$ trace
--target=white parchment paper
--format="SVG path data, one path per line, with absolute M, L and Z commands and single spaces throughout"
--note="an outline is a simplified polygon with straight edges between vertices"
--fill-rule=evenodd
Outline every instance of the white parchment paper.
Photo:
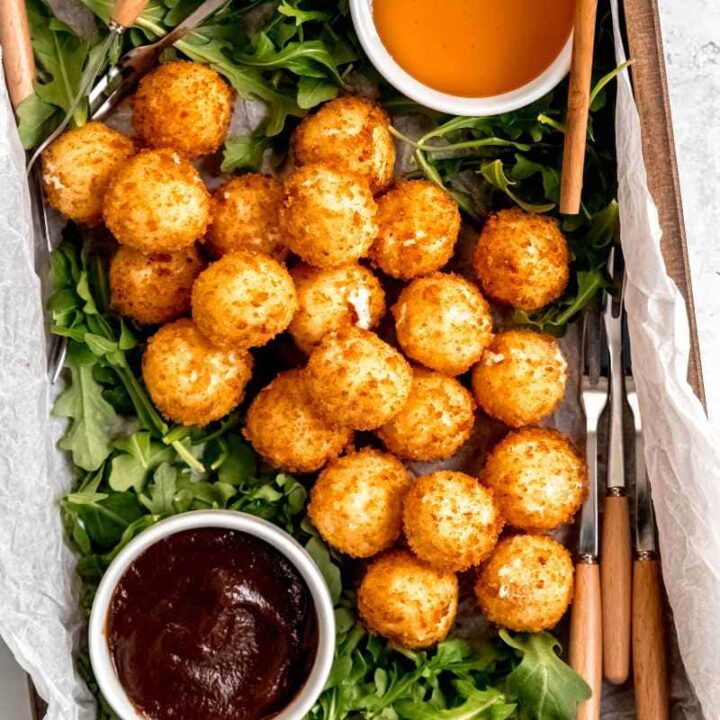
M 82 629 L 75 592 L 74 559 L 64 542 L 57 501 L 70 487 L 72 475 L 63 456 L 54 447 L 60 427 L 49 417 L 50 389 L 46 379 L 45 348 L 40 280 L 36 274 L 29 198 L 24 172 L 24 158 L 4 84 L 0 83 L 0 372 L 0 633 L 49 705 L 47 720 L 93 720 L 93 701 L 73 669 L 72 654 Z M 640 127 L 626 72 L 618 80 L 617 142 L 623 243 L 629 281 L 626 295 L 636 378 L 646 426 L 646 459 L 653 483 L 665 579 L 683 660 L 707 720 L 720 720 L 720 487 L 720 451 L 715 446 L 701 406 L 686 381 L 690 334 L 683 299 L 667 274 L 662 260 L 657 214 L 647 190 L 640 139 Z M 619 694 L 604 707 L 604 720 L 633 717 L 626 693 Z M 673 718 L 702 720 L 690 703 L 681 703 Z M 618 62 L 625 60 L 617 24 L 617 0 L 613 0 Z
M 690 343 L 686 306 L 681 295 L 666 273 L 660 247 L 661 233 L 656 209 L 648 192 L 642 152 L 639 120 L 627 72 L 618 78 L 618 106 L 616 122 L 621 233 L 628 280 L 625 298 L 633 353 L 634 371 L 645 428 L 645 453 L 658 523 L 664 580 L 676 623 L 678 641 L 683 661 L 707 720 L 720 719 L 720 451 L 702 407 L 686 380 Z M 617 0 L 612 0 L 618 64 L 626 60 L 619 27 Z M 717 368 L 711 367 L 708 376 L 712 382 Z

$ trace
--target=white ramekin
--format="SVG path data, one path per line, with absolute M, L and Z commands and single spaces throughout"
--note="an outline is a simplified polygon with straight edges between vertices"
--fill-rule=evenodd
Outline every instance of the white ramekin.
M 385 47 L 375 27 L 372 9 L 372 0 L 350 0 L 350 8 L 355 29 L 362 47 L 377 70 L 392 85 L 403 94 L 422 105 L 448 114 L 466 116 L 491 116 L 511 111 L 525 106 L 540 98 L 555 87 L 569 71 L 572 53 L 572 32 L 557 58 L 540 74 L 528 83 L 512 91 L 498 95 L 478 98 L 457 96 L 438 91 L 420 82 L 404 70 L 395 60 Z
M 182 514 L 166 519 L 147 529 L 129 543 L 112 562 L 102 579 L 93 603 L 89 626 L 89 646 L 91 663 L 99 686 L 105 698 L 122 720 L 146 720 L 146 716 L 135 707 L 127 695 L 116 673 L 107 640 L 106 624 L 109 607 L 116 586 L 132 562 L 148 548 L 160 540 L 181 531 L 202 528 L 220 528 L 236 530 L 263 540 L 283 554 L 297 569 L 307 585 L 315 605 L 318 624 L 318 644 L 316 658 L 306 682 L 288 706 L 274 716 L 272 720 L 299 720 L 307 714 L 322 691 L 333 663 L 335 647 L 335 628 L 333 604 L 326 584 L 319 569 L 308 553 L 289 535 L 268 521 L 240 512 L 217 510 L 203 510 Z

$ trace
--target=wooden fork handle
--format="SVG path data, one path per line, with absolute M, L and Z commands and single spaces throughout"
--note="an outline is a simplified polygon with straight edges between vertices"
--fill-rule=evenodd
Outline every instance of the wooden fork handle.
M 561 178 L 560 212 L 564 214 L 578 214 L 580 210 L 587 136 L 589 104 L 597 7 L 597 0 L 577 0 L 575 12 L 573 48 L 568 97 L 568 103 Z
M 123 29 L 131 27 L 148 4 L 149 0 L 118 0 L 115 5 L 112 12 L 111 17 L 114 22 Z
M 585 680 L 591 688 L 592 696 L 578 707 L 577 720 L 600 720 L 602 684 L 602 636 L 600 574 L 597 562 L 581 558 L 575 566 L 575 592 L 572 606 L 569 651 L 570 664 Z
M 633 663 L 636 703 L 637 707 L 637 720 L 669 720 L 666 646 L 662 604 L 662 584 L 659 563 L 653 554 L 641 553 L 634 563 L 633 572 Z
M 610 494 L 615 488 L 610 488 L 604 504 L 600 569 L 601 577 L 603 633 L 603 660 L 604 674 L 607 680 L 615 684 L 622 684 L 628 679 L 630 668 L 632 557 L 630 533 L 630 522 L 628 498 L 625 494 Z
M 36 72 L 31 41 L 25 0 L 0 0 L 0 44 L 2 48 L 3 62 L 7 86 L 12 106 L 17 109 L 21 102 L 33 93 L 35 76 Z

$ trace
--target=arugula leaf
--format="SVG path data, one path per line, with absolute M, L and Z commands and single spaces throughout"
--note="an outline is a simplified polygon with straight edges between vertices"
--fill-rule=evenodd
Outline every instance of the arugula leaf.
M 222 172 L 228 172 L 247 169 L 257 171 L 261 168 L 265 152 L 273 146 L 268 138 L 261 135 L 240 135 L 228 139 L 223 150 L 223 160 L 221 166 Z
M 398 712 L 399 717 L 405 720 L 504 720 L 512 716 L 515 711 L 515 705 L 507 703 L 504 694 L 495 688 L 477 689 L 469 682 L 457 681 L 455 686 L 466 699 L 462 704 L 449 708 L 440 707 L 438 702 L 416 702 L 402 701 L 394 705 L 394 709 Z
M 58 121 L 64 114 L 71 111 L 81 80 L 90 49 L 88 41 L 79 37 L 66 25 L 53 16 L 40 0 L 28 0 L 27 6 L 29 27 L 34 52 L 41 75 L 35 85 L 36 101 L 29 102 L 21 116 L 21 136 L 27 140 L 39 139 L 41 131 L 54 114 Z M 81 125 L 86 119 L 86 103 L 82 103 L 73 111 L 73 120 Z M 63 112 L 56 114 L 56 109 Z
M 525 211 L 533 213 L 543 213 L 555 209 L 555 203 L 535 204 L 524 201 L 510 188 L 517 183 L 510 180 L 505 174 L 502 161 L 498 159 L 494 161 L 483 164 L 480 170 L 481 174 L 491 185 L 504 193 Z
M 559 641 L 549 633 L 527 634 L 512 634 L 505 630 L 500 630 L 499 634 L 501 639 L 521 656 L 521 661 L 507 677 L 506 682 L 509 694 L 518 701 L 519 713 L 519 720 L 571 720 L 575 717 L 578 704 L 588 699 L 591 695 L 590 687 L 574 670 L 561 660 L 558 654 L 560 647 Z
M 33 93 L 20 103 L 17 109 L 19 137 L 24 148 L 28 149 L 39 145 L 52 131 L 58 118 L 58 111 L 57 107 L 40 99 L 37 93 Z
M 174 514 L 176 511 L 174 501 L 177 490 L 176 488 L 178 473 L 177 469 L 168 463 L 161 463 L 153 475 L 154 481 L 147 494 L 143 494 L 139 496 L 141 503 L 154 515 L 162 516 Z
M 70 418 L 70 426 L 58 445 L 63 450 L 71 452 L 74 464 L 86 470 L 97 470 L 110 454 L 112 449 L 108 428 L 116 419 L 114 408 L 103 397 L 102 389 L 93 376 L 93 364 L 82 352 L 78 345 L 71 341 L 69 345 L 66 366 L 71 372 L 71 384 L 57 399 L 53 408 L 53 415 Z
M 126 529 L 143 515 L 143 509 L 134 493 L 114 493 L 93 502 L 79 502 L 71 496 L 65 499 L 63 503 L 66 510 L 71 511 L 74 517 L 82 523 L 88 537 L 95 546 L 102 550 L 108 550 L 118 543 Z
M 115 449 L 121 451 L 112 458 L 109 479 L 109 486 L 114 490 L 120 492 L 133 488 L 138 492 L 142 491 L 149 473 L 163 463 L 168 463 L 175 459 L 175 450 L 160 442 L 154 441 L 148 431 L 139 431 L 127 437 L 116 440 L 114 444 Z
M 218 468 L 218 476 L 221 481 L 230 485 L 240 485 L 250 482 L 257 470 L 256 456 L 250 446 L 237 435 L 228 435 L 224 440 L 227 455 Z
M 339 89 L 337 85 L 331 82 L 321 78 L 315 78 L 303 77 L 298 81 L 297 102 L 298 106 L 303 109 L 309 109 L 334 98 L 338 95 Z

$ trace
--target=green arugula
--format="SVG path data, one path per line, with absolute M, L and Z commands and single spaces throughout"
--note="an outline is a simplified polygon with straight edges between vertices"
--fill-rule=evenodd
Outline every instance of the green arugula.
M 591 695 L 590 686 L 558 657 L 560 645 L 557 639 L 548 633 L 513 635 L 502 629 L 499 634 L 502 640 L 521 655 L 521 661 L 506 678 L 507 693 L 518 702 L 519 712 L 519 720 L 560 720 L 575 716 L 578 702 L 588 699 Z

